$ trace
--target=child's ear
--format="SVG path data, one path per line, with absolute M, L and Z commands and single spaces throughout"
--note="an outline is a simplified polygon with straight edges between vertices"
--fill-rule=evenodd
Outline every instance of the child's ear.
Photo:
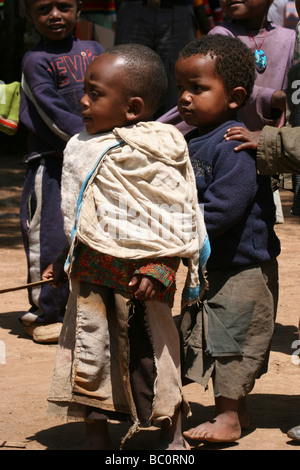
M 245 88 L 241 87 L 237 87 L 232 90 L 231 89 L 230 98 L 229 108 L 234 109 L 241 107 L 243 104 L 247 96 L 247 92 L 246 92 Z
M 127 118 L 130 122 L 131 121 L 139 119 L 142 115 L 145 108 L 145 104 L 143 99 L 140 97 L 131 97 L 128 103 Z

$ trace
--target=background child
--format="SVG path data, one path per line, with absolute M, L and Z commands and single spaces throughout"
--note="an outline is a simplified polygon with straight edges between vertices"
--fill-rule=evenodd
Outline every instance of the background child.
M 187 404 L 183 396 L 181 381 L 179 337 L 171 313 L 175 289 L 175 276 L 181 257 L 189 258 L 190 274 L 186 285 L 187 300 L 198 299 L 201 291 L 198 274 L 199 250 L 203 259 L 207 257 L 208 249 L 203 219 L 198 207 L 195 182 L 186 143 L 181 133 L 172 126 L 149 121 L 159 106 L 166 90 L 166 77 L 163 64 L 156 53 L 145 46 L 129 44 L 110 49 L 92 62 L 87 69 L 82 114 L 86 129 L 71 139 L 65 150 L 62 183 L 62 207 L 65 231 L 70 242 L 70 248 L 65 268 L 71 282 L 71 293 L 58 348 L 55 370 L 49 400 L 49 412 L 80 417 L 87 423 L 88 448 L 106 449 L 111 446 L 107 430 L 107 418 L 130 419 L 134 422 L 129 435 L 142 424 L 147 426 L 154 419 L 162 421 L 158 447 L 164 449 L 186 449 L 181 430 L 181 411 L 187 412 Z M 64 281 L 62 257 L 45 271 L 43 278 L 54 276 L 54 286 Z
M 93 41 L 80 41 L 73 37 L 73 30 L 80 13 L 81 2 L 77 0 L 27 0 L 27 11 L 29 18 L 42 36 L 42 43 L 24 56 L 22 66 L 22 90 L 20 110 L 20 120 L 28 130 L 28 153 L 26 157 L 27 171 L 20 208 L 21 227 L 28 264 L 28 282 L 39 281 L 44 270 L 61 251 L 66 244 L 60 207 L 60 185 L 63 150 L 69 138 L 83 128 L 80 100 L 83 94 L 84 72 L 90 62 L 105 49 L 98 43 Z M 61 327 L 68 295 L 68 286 L 63 286 L 54 291 L 49 284 L 29 290 L 30 309 L 21 318 L 27 332 L 38 342 L 57 341 Z
M 259 130 L 265 125 L 278 125 L 285 109 L 285 91 L 287 84 L 287 74 L 293 62 L 295 38 L 295 31 L 272 23 L 267 19 L 269 10 L 272 0 L 262 0 L 244 1 L 236 3 L 228 3 L 224 0 L 219 1 L 224 14 L 231 20 L 221 23 L 211 30 L 208 34 L 223 34 L 239 38 L 244 43 L 255 53 L 257 73 L 253 90 L 246 105 L 239 112 L 239 117 L 250 131 Z
M 260 61 L 260 65 L 256 64 L 257 70 L 255 82 L 252 93 L 246 104 L 239 112 L 238 116 L 251 131 L 259 130 L 265 125 L 278 125 L 285 109 L 285 91 L 287 84 L 287 74 L 293 62 L 295 38 L 295 31 L 272 23 L 267 20 L 268 10 L 273 0 L 262 0 L 244 1 L 228 4 L 223 0 L 219 0 L 224 14 L 230 20 L 218 23 L 208 34 L 219 34 L 237 37 L 243 42 L 254 52 L 258 50 L 263 51 Z M 178 117 L 177 109 L 175 107 L 158 119 L 162 122 L 173 123 L 186 132 L 187 128 Z
M 272 23 L 267 20 L 268 10 L 273 0 L 259 0 L 235 2 L 228 2 L 221 0 L 220 5 L 224 14 L 229 20 L 220 23 L 207 34 L 219 34 L 237 37 L 243 42 L 255 53 L 257 73 L 253 90 L 245 106 L 239 110 L 238 117 L 246 126 L 249 130 L 254 131 L 261 129 L 264 125 L 278 125 L 282 122 L 283 114 L 285 110 L 285 91 L 287 84 L 287 73 L 292 64 L 294 49 L 295 35 L 294 31 Z M 161 122 L 172 123 L 185 133 L 189 130 L 178 121 L 178 111 L 173 109 L 159 119 Z M 283 216 L 279 192 L 274 183 L 274 199 L 277 208 L 276 219 L 277 223 L 283 223 Z
M 181 326 L 184 354 L 184 373 L 187 378 L 207 386 L 209 379 L 213 379 L 216 408 L 214 420 L 197 426 L 184 433 L 187 438 L 212 441 L 234 441 L 240 438 L 242 428 L 249 425 L 245 404 L 245 397 L 251 390 L 266 358 L 274 327 L 274 314 L 277 302 L 278 283 L 276 258 L 280 251 L 280 244 L 274 231 L 275 213 L 270 181 L 268 177 L 257 175 L 253 154 L 246 152 L 239 156 L 234 150 L 237 142 L 227 142 L 224 138 L 225 130 L 236 122 L 236 115 L 251 94 L 255 76 L 254 59 L 250 50 L 239 39 L 218 35 L 202 37 L 188 46 L 181 53 L 176 65 L 176 80 L 179 91 L 178 110 L 184 122 L 197 128 L 186 136 L 192 163 L 195 172 L 199 203 L 204 203 L 204 217 L 211 246 L 211 255 L 207 264 L 208 291 L 204 295 L 202 305 L 183 311 Z

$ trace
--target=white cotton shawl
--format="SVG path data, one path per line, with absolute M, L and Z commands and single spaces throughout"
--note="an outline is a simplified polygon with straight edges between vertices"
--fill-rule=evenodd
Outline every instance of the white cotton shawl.
M 188 259 L 189 267 L 186 286 L 187 300 L 197 300 L 204 286 L 199 279 L 199 262 L 203 273 L 208 255 L 208 241 L 203 216 L 198 205 L 194 173 L 191 166 L 186 142 L 182 134 L 173 125 L 156 122 L 143 122 L 129 127 L 115 128 L 112 132 L 90 136 L 85 130 L 72 138 L 66 146 L 62 178 L 62 207 L 65 231 L 71 246 L 66 271 L 70 273 L 72 266 L 72 258 L 75 245 L 79 241 L 100 252 L 120 258 L 135 259 L 159 257 L 179 257 Z M 205 255 L 200 255 L 204 249 Z

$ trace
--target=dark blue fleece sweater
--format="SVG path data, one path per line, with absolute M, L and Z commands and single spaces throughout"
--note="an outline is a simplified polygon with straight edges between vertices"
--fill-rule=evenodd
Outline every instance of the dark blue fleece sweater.
M 81 131 L 84 127 L 81 116 L 81 99 L 83 95 L 85 70 L 94 57 L 102 53 L 104 49 L 97 41 L 82 41 L 71 37 L 61 41 L 56 41 L 50 44 L 40 44 L 33 50 L 25 54 L 22 63 L 22 82 L 20 112 L 20 121 L 25 125 L 29 132 L 29 159 L 58 153 L 62 153 L 69 138 Z
M 229 127 L 244 125 L 240 122 L 228 121 L 210 133 L 200 136 L 197 131 L 190 132 L 186 137 L 188 143 L 191 161 L 195 172 L 199 204 L 204 204 L 204 215 L 211 246 L 211 254 L 207 266 L 208 270 L 217 268 L 260 263 L 277 257 L 280 252 L 280 243 L 274 231 L 275 213 L 270 177 L 258 175 L 256 169 L 255 153 L 245 151 L 235 152 L 234 148 L 238 145 L 238 141 L 225 141 L 224 134 Z

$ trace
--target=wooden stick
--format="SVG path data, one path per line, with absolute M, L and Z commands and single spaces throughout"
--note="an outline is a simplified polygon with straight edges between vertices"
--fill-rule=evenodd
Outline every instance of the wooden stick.
M 31 287 L 39 286 L 40 285 L 49 283 L 53 281 L 53 278 L 49 278 L 49 279 L 39 281 L 22 285 L 17 286 L 4 289 L 0 290 L 0 294 L 13 291 L 19 290 Z
M 4 447 L 19 448 L 26 448 L 26 443 L 24 442 L 6 441 L 0 441 L 0 447 Z

